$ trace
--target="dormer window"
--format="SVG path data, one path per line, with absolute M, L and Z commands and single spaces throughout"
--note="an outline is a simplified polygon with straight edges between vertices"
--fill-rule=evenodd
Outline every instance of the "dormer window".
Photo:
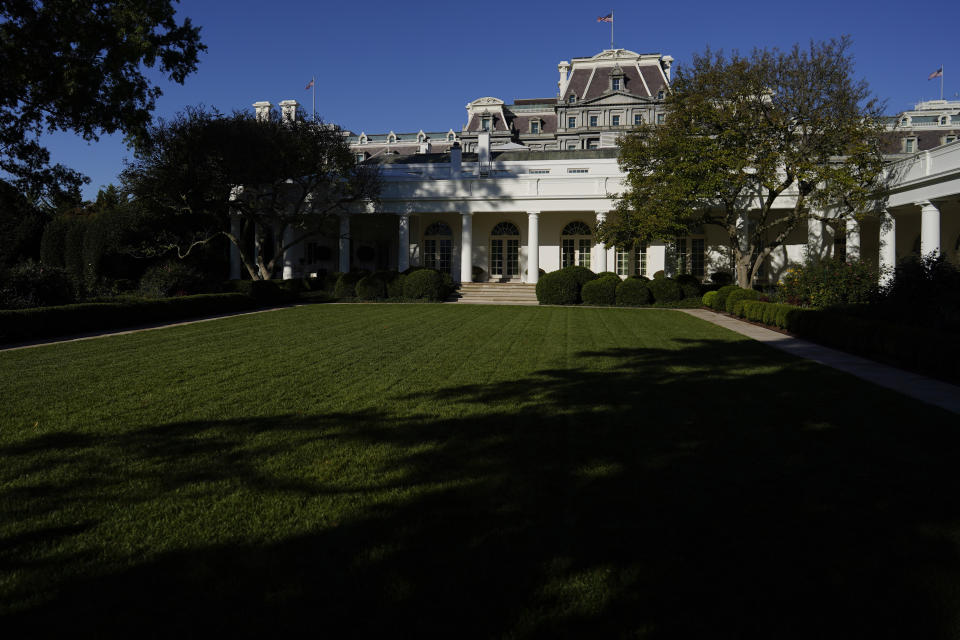
M 621 90 L 622 86 L 622 79 L 618 77 L 611 78 L 611 88 L 613 91 L 617 91 Z
M 568 98 L 568 103 L 572 104 L 576 102 L 576 95 L 571 93 Z
M 389 144 L 395 144 L 397 141 L 397 136 L 392 132 L 388 133 L 387 142 Z
M 917 138 L 913 137 L 909 137 L 904 139 L 904 145 L 903 149 L 905 153 L 912 153 L 916 151 L 917 145 Z
M 662 100 L 664 99 L 665 95 L 665 91 L 661 89 L 662 90 L 659 90 L 657 95 L 657 99 Z
M 368 143 L 368 139 L 366 135 L 362 133 L 359 139 L 359 143 L 363 145 Z
M 942 127 L 943 126 L 947 125 L 947 116 L 940 116 L 939 123 Z
M 900 124 L 904 126 L 910 125 L 909 124 L 909 119 L 908 117 L 904 117 L 900 120 Z
M 488 115 L 481 118 L 481 131 L 491 131 L 491 119 Z
M 449 131 L 445 139 L 449 142 L 454 142 L 455 140 L 455 135 L 453 131 Z
M 426 137 L 424 133 L 421 131 L 417 136 L 417 143 L 421 143 L 425 142 Z
M 530 121 L 530 134 L 540 134 L 540 124 L 541 124 L 539 120 L 534 119 Z

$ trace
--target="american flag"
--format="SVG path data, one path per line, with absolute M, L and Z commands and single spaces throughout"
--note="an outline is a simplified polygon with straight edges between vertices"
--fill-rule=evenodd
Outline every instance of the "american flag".
M 942 66 L 928 76 L 928 80 L 943 76 L 943 68 Z
M 597 18 L 597 22 L 603 22 L 612 23 L 613 21 L 613 15 L 612 13 L 608 14 L 608 15 L 600 17 Z
M 314 85 L 315 79 L 311 79 L 311 81 L 306 85 L 305 90 L 307 90 L 311 89 Z

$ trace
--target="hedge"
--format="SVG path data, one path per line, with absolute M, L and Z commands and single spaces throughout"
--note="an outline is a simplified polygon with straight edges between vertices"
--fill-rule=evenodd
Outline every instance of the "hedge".
M 550 272 L 540 277 L 536 286 L 536 295 L 540 304 L 561 305 L 573 305 L 579 303 L 580 293 L 580 285 L 575 274 L 567 269 L 562 269 L 557 271 Z
M 386 297 L 386 289 L 385 278 L 378 274 L 369 274 L 364 276 L 356 282 L 355 289 L 356 297 L 363 300 L 381 299 Z
M 648 281 L 635 278 L 629 278 L 619 283 L 616 290 L 616 304 L 619 306 L 638 306 L 650 304 L 653 300 L 650 290 L 647 285 Z
M 738 289 L 729 293 L 726 297 L 724 305 L 724 309 L 727 313 L 736 314 L 735 306 L 739 301 L 746 300 L 757 300 L 761 295 L 757 290 L 739 288 Z
M 442 301 L 449 295 L 450 291 L 441 274 L 437 271 L 430 269 L 419 269 L 406 276 L 403 285 L 403 297 L 414 299 L 423 299 L 435 301 Z
M 726 299 L 729 294 L 742 288 L 736 285 L 726 285 L 717 290 L 717 295 L 713 298 L 711 308 L 717 311 L 725 311 L 726 307 Z
M 685 296 L 682 286 L 673 279 L 663 277 L 661 278 L 656 278 L 647 284 L 656 302 L 673 302 L 682 300 Z
M 357 272 L 341 273 L 333 290 L 333 294 L 335 298 L 352 298 L 357 296 L 356 285 L 360 280 L 368 274 L 368 272 L 362 271 L 355 271 Z
M 107 329 L 122 328 L 253 309 L 259 306 L 255 298 L 239 293 L 207 294 L 163 299 L 100 303 L 88 303 L 14 310 L 0 310 L 0 342 L 6 342 L 52 336 L 74 334 Z
M 585 304 L 603 306 L 610 306 L 616 304 L 616 293 L 618 285 L 622 283 L 618 275 L 612 274 L 608 274 L 584 284 L 581 290 L 581 298 Z
M 718 293 L 717 291 L 709 291 L 704 294 L 701 300 L 702 304 L 707 307 L 713 308 L 713 300 L 717 297 Z

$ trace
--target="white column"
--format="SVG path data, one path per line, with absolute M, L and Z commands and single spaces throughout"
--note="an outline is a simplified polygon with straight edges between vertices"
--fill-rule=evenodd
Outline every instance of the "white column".
M 461 247 L 460 256 L 461 260 L 460 277 L 460 282 L 472 282 L 472 269 L 473 265 L 472 254 L 472 213 L 461 213 L 462 226 L 461 239 Z
M 398 251 L 397 270 L 402 272 L 409 268 L 410 247 L 409 238 L 409 214 L 402 214 L 399 218 L 399 232 Z
M 292 247 L 283 252 L 283 263 L 282 280 L 291 280 L 294 276 L 294 263 L 297 253 L 296 248 Z M 282 242 L 284 246 L 293 240 L 294 232 L 292 228 L 288 227 L 284 232 Z
M 239 247 L 231 241 L 230 248 L 230 280 L 237 280 L 241 278 L 242 268 Z M 231 233 L 238 243 L 241 241 L 242 229 L 243 224 L 241 217 L 235 215 L 231 217 Z
M 341 214 L 339 218 L 339 271 L 343 273 L 349 272 L 351 263 L 350 256 L 350 218 L 349 214 Z
M 885 284 L 891 280 L 893 276 L 893 271 L 896 265 L 896 223 L 895 219 L 888 211 L 884 211 L 881 223 L 880 238 L 880 248 L 879 263 L 881 270 L 881 282 Z
M 807 253 L 810 258 L 817 259 L 821 259 L 826 257 L 826 248 L 824 238 L 825 224 L 819 220 L 810 217 L 807 222 Z
M 921 255 L 925 256 L 935 252 L 939 253 L 941 250 L 940 225 L 940 210 L 928 200 L 918 203 L 921 207 Z
M 861 226 L 854 216 L 848 216 L 846 219 L 846 261 L 861 260 Z
M 604 272 L 607 271 L 607 248 L 605 244 L 597 242 L 597 260 L 595 261 L 596 267 L 592 270 L 596 273 Z M 606 212 L 596 212 L 596 221 L 598 225 L 602 223 L 606 220 Z
M 539 212 L 528 212 L 528 244 L 527 267 L 527 283 L 537 284 L 539 276 Z

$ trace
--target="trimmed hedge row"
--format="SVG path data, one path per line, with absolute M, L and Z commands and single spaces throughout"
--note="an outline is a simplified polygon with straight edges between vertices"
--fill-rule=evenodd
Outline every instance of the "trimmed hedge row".
M 842 350 L 887 361 L 900 366 L 927 372 L 933 375 L 956 381 L 960 376 L 956 363 L 960 361 L 960 339 L 952 333 L 929 330 L 919 331 L 914 327 L 900 325 L 868 317 L 857 317 L 844 312 L 843 308 L 812 309 L 783 304 L 751 300 L 743 300 L 737 303 L 736 314 L 748 320 L 776 327 L 813 341 Z
M 261 305 L 253 297 L 239 293 L 207 294 L 164 299 L 98 303 L 87 303 L 13 310 L 0 310 L 0 343 L 43 337 L 73 334 L 178 320 L 254 309 Z
M 603 274 L 602 277 L 590 281 L 584 284 L 581 291 L 581 296 L 584 304 L 603 306 L 610 306 L 616 304 L 616 291 L 621 282 L 620 278 L 615 274 Z
M 599 305 L 639 306 L 659 303 L 667 305 L 680 302 L 688 298 L 699 299 L 700 287 L 692 276 L 682 276 L 676 280 L 660 276 L 650 280 L 641 276 L 631 276 L 624 280 L 612 272 L 595 273 L 584 267 L 572 266 L 542 275 L 537 283 L 536 292 L 539 304 L 566 305 L 584 304 Z

